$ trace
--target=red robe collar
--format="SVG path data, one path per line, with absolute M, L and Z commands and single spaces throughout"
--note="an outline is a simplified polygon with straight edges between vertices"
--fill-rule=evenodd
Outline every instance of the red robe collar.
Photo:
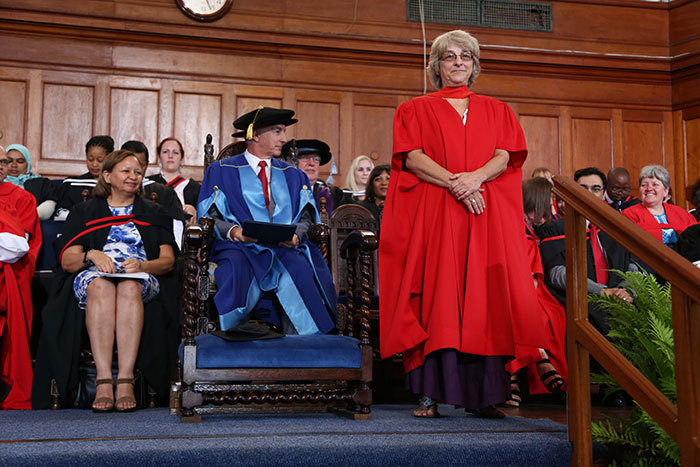
M 470 96 L 474 93 L 469 90 L 467 86 L 461 86 L 457 87 L 446 87 L 432 94 L 435 96 L 443 98 L 462 99 L 466 98 Z

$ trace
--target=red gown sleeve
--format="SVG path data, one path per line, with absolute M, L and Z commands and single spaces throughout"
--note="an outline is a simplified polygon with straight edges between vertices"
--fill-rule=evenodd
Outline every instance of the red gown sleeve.
M 497 149 L 502 149 L 508 151 L 510 155 L 509 166 L 515 169 L 522 167 L 527 156 L 527 148 L 524 134 L 515 114 L 510 107 L 504 103 L 500 103 L 501 107 L 501 114 L 497 144 Z

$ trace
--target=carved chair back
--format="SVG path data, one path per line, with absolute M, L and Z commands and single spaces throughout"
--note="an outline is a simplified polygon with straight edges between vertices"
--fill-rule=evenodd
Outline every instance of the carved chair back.
M 328 221 L 330 232 L 330 251 L 338 251 L 346 237 L 354 230 L 365 230 L 370 231 L 376 235 L 378 228 L 377 221 L 370 211 L 362 206 L 354 204 L 345 204 L 334 209 Z M 340 260 L 339 256 L 336 255 L 330 259 L 330 266 L 333 279 L 337 291 L 339 295 L 346 295 L 348 290 L 347 277 L 347 262 Z M 377 259 L 376 252 L 373 255 L 373 272 L 374 284 L 372 284 L 374 291 L 374 295 L 377 295 L 376 282 Z

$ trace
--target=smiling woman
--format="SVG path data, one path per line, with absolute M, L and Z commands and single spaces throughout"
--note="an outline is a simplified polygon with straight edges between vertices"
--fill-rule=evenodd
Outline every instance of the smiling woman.
M 40 220 L 45 220 L 50 218 L 54 213 L 59 197 L 59 193 L 56 187 L 49 179 L 32 172 L 31 161 L 29 150 L 25 146 L 18 144 L 12 144 L 6 148 L 8 164 L 7 167 L 7 181 L 10 182 L 32 194 L 36 200 L 37 210 Z
M 479 416 L 497 418 L 506 416 L 493 406 L 507 400 L 510 395 L 505 363 L 515 354 L 515 344 L 546 348 L 545 324 L 538 308 L 526 254 L 525 234 L 514 223 L 522 218 L 521 167 L 527 155 L 524 134 L 513 112 L 505 103 L 469 91 L 480 70 L 478 40 L 463 30 L 445 33 L 432 42 L 428 71 L 432 82 L 440 91 L 400 104 L 394 119 L 394 144 L 390 180 L 383 215 L 379 252 L 380 340 L 382 358 L 402 353 L 410 390 L 421 396 L 414 417 L 437 417 L 437 401 L 464 407 Z
M 664 167 L 659 165 L 650 165 L 642 168 L 639 178 L 639 195 L 642 203 L 628 208 L 622 211 L 624 215 L 668 246 L 675 247 L 681 233 L 689 226 L 698 223 L 692 214 L 677 206 L 663 202 L 670 189 L 670 175 Z
M 141 198 L 143 172 L 139 160 L 131 151 L 119 150 L 109 154 L 104 161 L 93 199 L 77 205 L 71 210 L 58 243 L 60 269 L 56 281 L 61 284 L 59 297 L 52 297 L 47 307 L 59 307 L 50 313 L 51 319 L 65 320 L 65 313 L 75 313 L 74 306 L 85 311 L 85 321 L 97 370 L 96 397 L 93 406 L 94 412 L 131 411 L 137 407 L 134 392 L 134 371 L 143 329 L 153 330 L 152 325 L 144 327 L 144 305 L 155 301 L 162 290 L 159 278 L 172 270 L 174 263 L 175 242 L 172 232 L 172 221 L 156 204 Z M 154 367 L 142 368 L 145 377 L 161 396 L 167 395 L 168 352 L 164 347 L 157 349 L 162 360 L 152 359 Z M 71 367 L 72 352 L 68 351 L 57 359 L 40 353 L 36 367 L 45 369 L 48 361 L 53 368 L 47 372 L 66 385 L 59 388 L 60 395 L 66 395 L 70 382 L 67 374 L 60 373 Z M 49 344 L 40 344 L 41 348 L 56 348 L 63 344 L 59 331 L 52 328 L 41 336 Z M 111 369 L 115 332 L 119 361 L 115 403 Z M 46 394 L 45 378 L 39 377 L 42 383 L 35 384 L 35 407 L 44 407 Z M 154 349 L 159 340 L 144 339 L 143 349 Z M 135 276 L 104 277 L 116 273 L 139 274 Z M 146 314 L 146 320 L 155 318 L 160 312 Z M 70 324 L 63 324 L 63 328 L 74 332 Z M 164 375 L 164 379 L 156 376 L 157 371 Z M 45 370 L 38 373 L 46 375 Z

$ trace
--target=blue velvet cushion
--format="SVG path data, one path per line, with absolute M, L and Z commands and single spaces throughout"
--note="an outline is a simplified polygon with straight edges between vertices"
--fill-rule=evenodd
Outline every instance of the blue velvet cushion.
M 238 342 L 227 341 L 211 334 L 196 336 L 197 348 L 197 368 L 361 368 L 361 353 L 358 340 L 347 336 L 329 335 L 287 335 L 281 338 Z M 180 358 L 184 346 L 180 344 Z

